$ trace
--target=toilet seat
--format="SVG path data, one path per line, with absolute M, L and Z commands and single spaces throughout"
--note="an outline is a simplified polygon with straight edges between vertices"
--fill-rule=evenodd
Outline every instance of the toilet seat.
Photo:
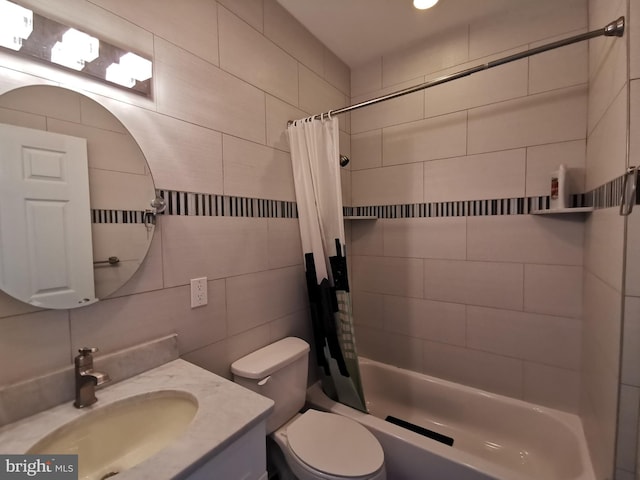
M 312 410 L 308 410 L 289 424 L 286 430 L 287 443 L 290 450 L 308 469 L 332 476 L 346 478 L 359 478 L 373 475 L 383 467 L 384 461 L 384 454 L 382 448 L 376 438 L 363 426 L 351 419 L 334 414 Z

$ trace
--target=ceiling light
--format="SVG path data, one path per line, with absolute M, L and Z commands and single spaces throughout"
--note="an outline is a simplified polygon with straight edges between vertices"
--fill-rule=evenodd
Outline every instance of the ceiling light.
M 23 40 L 28 39 L 33 30 L 33 12 L 25 8 L 11 2 L 4 0 L 0 0 L 0 46 L 17 51 L 21 49 Z
M 82 75 L 108 83 L 113 86 L 124 87 L 134 92 L 148 96 L 151 94 L 153 68 L 152 61 L 94 37 L 89 34 L 33 12 L 7 0 L 0 0 L 0 55 L 4 55 L 7 50 L 12 54 L 50 64 L 60 65 L 78 72 Z
M 119 63 L 122 67 L 126 68 L 132 77 L 139 81 L 143 81 L 152 77 L 152 62 L 133 53 L 129 52 L 121 57 Z
M 132 87 L 136 84 L 136 80 L 131 74 L 128 69 L 117 63 L 113 63 L 108 67 L 106 69 L 106 80 L 128 88 Z
M 414 0 L 413 3 L 414 7 L 421 10 L 424 10 L 432 7 L 438 3 L 438 0 Z

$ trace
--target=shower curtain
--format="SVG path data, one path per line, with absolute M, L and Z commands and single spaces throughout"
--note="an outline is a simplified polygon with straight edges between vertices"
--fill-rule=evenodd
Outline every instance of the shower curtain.
M 346 258 L 342 206 L 341 178 L 339 168 L 339 142 L 338 119 L 329 117 L 320 120 L 309 118 L 293 122 L 288 128 L 300 229 L 313 330 L 315 351 L 320 370 L 323 390 L 334 400 L 366 412 L 359 370 L 353 327 Z

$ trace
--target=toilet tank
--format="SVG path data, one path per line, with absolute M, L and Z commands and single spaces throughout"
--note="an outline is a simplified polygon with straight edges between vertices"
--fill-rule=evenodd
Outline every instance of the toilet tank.
M 271 399 L 275 402 L 273 412 L 267 420 L 267 434 L 271 433 L 288 421 L 302 408 L 305 402 L 307 383 L 309 344 L 303 340 L 295 337 L 287 337 L 258 350 L 233 362 L 231 366 L 234 382 Z

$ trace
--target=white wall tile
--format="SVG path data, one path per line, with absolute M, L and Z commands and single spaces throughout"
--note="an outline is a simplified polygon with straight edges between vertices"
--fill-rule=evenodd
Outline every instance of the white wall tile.
M 599 411 L 611 413 L 609 408 L 617 408 L 617 389 L 604 388 L 611 384 L 617 385 L 619 372 L 620 342 L 622 310 L 622 300 L 621 293 L 604 282 L 596 276 L 587 271 L 584 280 L 583 335 L 583 378 L 593 387 L 587 390 L 596 402 Z
M 9 317 L 26 313 L 36 312 L 41 309 L 35 307 L 16 299 L 5 293 L 0 290 L 0 318 Z
M 353 256 L 352 260 L 353 264 L 353 282 L 357 290 L 368 292 L 421 298 L 423 291 L 423 260 L 418 259 L 387 257 L 373 257 Z
M 352 292 L 352 311 L 355 324 L 382 330 L 384 321 L 384 300 L 385 296 L 381 294 L 365 292 L 357 290 Z
M 624 238 L 624 217 L 620 216 L 617 208 L 596 210 L 590 215 L 585 224 L 584 264 L 586 269 L 619 291 L 622 289 L 622 285 L 624 270 L 623 260 Z
M 555 171 L 561 163 L 567 167 L 567 187 L 571 193 L 581 193 L 585 191 L 586 140 L 578 140 L 530 147 L 527 148 L 526 173 L 526 196 L 550 195 L 550 187 L 551 172 Z
M 622 343 L 621 382 L 628 385 L 640 387 L 640 298 L 626 296 L 625 299 L 624 321 Z
M 99 347 L 102 354 L 130 347 L 166 334 L 178 333 L 178 344 L 180 352 L 186 352 L 224 338 L 226 329 L 224 314 L 224 297 L 223 282 L 209 282 L 209 305 L 195 309 L 190 309 L 190 294 L 188 286 L 167 289 L 102 301 L 85 308 L 70 310 L 72 349 L 87 345 Z
M 220 22 L 220 67 L 253 85 L 291 104 L 298 104 L 298 65 L 295 59 L 243 21 L 221 6 L 219 10 Z
M 632 472 L 635 471 L 636 465 L 637 439 L 637 429 L 639 416 L 640 396 L 640 388 L 626 385 L 621 385 L 620 389 L 619 408 L 619 413 L 617 429 L 616 469 L 617 468 Z
M 382 57 L 380 57 L 360 66 L 351 69 L 351 96 L 356 97 L 382 89 Z
M 172 2 L 159 2 L 155 0 L 143 0 L 132 2 L 125 0 L 95 0 L 93 2 L 141 27 L 185 49 L 214 64 L 218 64 L 218 25 L 216 3 L 199 0 L 182 3 L 178 9 Z
M 223 193 L 222 150 L 222 135 L 216 131 L 142 109 L 123 108 L 118 114 L 136 139 L 145 155 L 153 176 L 156 188 L 203 193 Z
M 355 255 L 365 255 L 384 256 L 384 227 L 387 222 L 380 220 L 358 220 L 350 222 L 351 228 L 351 248 L 350 252 Z
M 548 406 L 572 413 L 577 414 L 579 410 L 580 380 L 580 373 L 576 371 L 564 369 L 536 363 L 524 362 L 524 400 L 534 403 Z
M 424 341 L 424 372 L 437 377 L 489 391 L 517 398 L 522 398 L 523 392 L 523 364 L 521 360 L 470 349 L 433 342 Z
M 382 166 L 382 129 L 378 129 L 351 135 L 351 148 L 352 152 L 350 165 L 352 170 L 357 170 L 380 167 Z
M 282 101 L 270 95 L 266 95 L 266 125 L 267 145 L 281 150 L 290 151 L 289 140 L 287 130 L 287 122 L 299 119 L 309 116 L 305 112 Z
M 547 216 L 543 217 L 531 215 L 508 215 L 510 216 L 469 217 L 467 221 L 468 237 L 468 259 L 473 260 L 498 261 L 566 265 L 582 265 L 584 222 L 582 218 L 557 217 Z
M 265 143 L 265 93 L 208 63 L 161 39 L 157 39 L 155 43 L 156 97 L 159 112 L 210 128 L 254 141 Z
M 151 177 L 146 175 L 131 174 L 91 168 L 89 169 L 90 203 L 92 208 L 103 209 L 128 210 L 143 210 L 149 207 L 149 203 L 156 197 Z
M 408 203 L 419 203 L 423 201 L 423 164 L 418 162 L 413 164 L 401 165 L 376 169 L 352 171 L 352 206 L 378 205 L 388 205 Z
M 265 36 L 281 47 L 299 61 L 315 72 L 319 75 L 324 75 L 323 60 L 324 48 L 323 44 L 319 41 L 287 11 L 275 0 L 265 0 L 264 5 L 264 32 Z
M 468 29 L 465 25 L 445 32 L 416 44 L 389 55 L 383 56 L 382 68 L 383 87 L 390 86 L 455 65 L 468 61 Z
M 391 365 L 420 372 L 421 368 L 423 351 L 423 342 L 418 339 L 373 329 L 359 325 L 356 328 L 356 334 L 358 350 L 359 355 Z
M 166 287 L 188 284 L 190 279 L 204 276 L 213 279 L 259 271 L 268 269 L 267 219 L 224 217 L 205 217 L 169 216 L 163 219 L 162 229 L 164 281 Z
M 582 302 L 582 279 L 583 271 L 581 267 L 550 265 L 525 265 L 524 278 L 524 311 L 577 318 L 581 316 Z
M 580 368 L 581 325 L 580 320 L 528 313 L 469 306 L 467 310 L 467 345 L 472 348 L 535 362 L 575 370 Z
M 325 46 L 324 51 L 324 76 L 326 80 L 348 96 L 351 96 L 351 91 L 350 85 L 351 79 L 350 68 L 343 61 L 327 48 Z
M 466 314 L 464 305 L 395 296 L 384 296 L 384 330 L 417 338 L 461 346 L 465 346 L 466 324 Z
M 309 309 L 304 309 L 281 317 L 269 323 L 270 333 L 270 341 L 274 342 L 284 338 L 294 336 L 302 339 L 309 343 L 313 350 L 313 337 L 310 313 Z M 310 367 L 315 370 L 315 360 L 311 352 L 309 358 Z
M 616 37 L 595 39 L 589 41 L 589 94 L 588 117 L 588 131 L 591 132 L 619 93 L 627 81 L 627 51 L 626 42 Z M 606 23 L 620 16 L 627 16 L 627 1 L 608 2 L 604 5 L 609 17 L 603 22 Z M 599 25 L 594 28 L 600 28 L 605 25 Z
M 603 184 L 625 173 L 627 158 L 626 146 L 627 114 L 627 98 L 626 91 L 622 90 L 604 114 L 589 136 L 587 144 L 586 171 L 586 182 L 585 186 L 587 191 Z
M 254 28 L 260 32 L 263 32 L 264 20 L 264 13 L 263 0 L 219 0 L 218 3 L 222 5 L 237 15 Z
M 268 218 L 268 244 L 269 268 L 278 268 L 288 266 L 303 264 L 303 255 L 301 243 L 299 225 L 298 221 L 294 219 L 274 218 Z
M 635 207 L 633 213 L 627 217 L 626 257 L 625 272 L 626 278 L 625 285 L 626 295 L 640 296 L 640 209 L 636 210 Z
M 629 53 L 630 63 L 630 79 L 636 79 L 640 78 L 640 30 L 637 25 L 640 25 L 640 6 L 634 2 L 629 2 L 630 14 L 629 22 L 631 26 L 629 34 L 630 34 L 630 49 Z
M 582 42 L 529 57 L 529 93 L 533 94 L 560 88 L 587 83 L 588 79 L 588 42 Z M 542 44 L 568 37 L 566 34 L 559 37 L 550 39 L 530 45 L 532 49 Z M 577 34 L 582 32 L 571 32 Z
M 384 251 L 384 256 L 407 257 L 442 259 L 466 259 L 466 219 L 462 217 L 445 217 L 443 218 L 420 218 L 376 220 L 383 225 Z
M 0 385 L 4 386 L 59 369 L 70 365 L 72 348 L 69 341 L 69 315 L 67 310 L 48 310 L 40 312 L 26 314 L 0 319 L 0 327 L 2 331 L 0 338 L 0 361 L 5 367 L 0 370 Z
M 223 135 L 224 194 L 228 195 L 291 201 L 295 201 L 292 166 L 289 153 L 230 136 Z
M 476 262 L 426 259 L 424 266 L 424 297 L 434 300 L 472 305 L 490 306 L 512 310 L 523 310 L 523 265 L 512 263 Z
M 342 206 L 348 206 L 352 205 L 351 179 L 351 171 L 346 168 L 341 168 L 340 171 L 341 191 L 342 201 Z
M 424 90 L 414 93 L 352 111 L 351 116 L 351 133 L 353 134 L 418 120 L 424 118 Z M 404 83 L 351 98 L 353 105 L 370 99 L 410 87 L 423 82 L 425 78 L 417 78 Z
M 477 153 L 572 140 L 585 139 L 586 125 L 586 86 L 579 86 L 554 91 L 503 102 L 470 110 L 469 114 L 468 153 Z
M 466 154 L 467 122 L 467 115 L 465 111 L 385 128 L 383 130 L 383 166 L 394 165 L 444 158 L 460 156 Z
M 526 59 L 516 62 L 510 63 L 449 82 L 426 90 L 425 99 L 425 115 L 429 117 L 490 104 L 527 95 L 527 85 L 528 65 Z M 462 65 L 444 72 L 439 72 L 438 76 L 443 74 L 456 73 L 468 66 Z M 478 65 L 476 61 L 469 67 Z
M 347 106 L 347 97 L 339 90 L 315 73 L 303 65 L 299 65 L 299 108 L 311 114 L 318 114 L 342 107 Z M 347 118 L 343 115 L 339 115 L 340 130 L 346 130 L 345 122 Z
M 425 202 L 436 202 L 521 197 L 525 195 L 525 148 L 484 154 L 466 156 L 425 162 L 424 167 L 424 198 Z
M 583 0 L 567 0 L 560 4 L 541 2 L 535 2 L 520 8 L 506 11 L 504 15 L 489 16 L 471 25 L 470 30 L 470 58 L 478 58 L 496 52 L 520 45 L 555 36 L 587 27 L 587 6 Z
M 284 268 L 226 278 L 227 335 L 234 335 L 300 310 L 307 306 L 307 293 L 304 272 L 300 266 Z

